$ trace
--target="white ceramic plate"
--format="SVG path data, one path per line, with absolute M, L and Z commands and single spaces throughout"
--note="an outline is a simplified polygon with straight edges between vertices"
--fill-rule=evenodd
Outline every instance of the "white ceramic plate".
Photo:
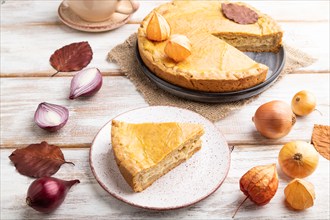
M 149 209 L 162 210 L 176 209 L 188 206 L 198 202 L 206 198 L 218 189 L 227 175 L 230 164 L 230 152 L 227 143 L 222 135 L 215 125 L 197 113 L 187 110 L 174 107 L 162 106 L 156 106 L 152 107 L 140 108 L 121 114 L 114 119 L 132 123 L 155 122 L 170 122 L 168 121 L 199 123 L 204 126 L 205 133 L 202 137 L 202 149 L 196 153 L 187 161 L 183 163 L 156 181 L 149 187 L 143 191 L 138 193 L 133 192 L 122 176 L 117 166 L 113 155 L 110 138 L 111 126 L 111 120 L 104 126 L 95 137 L 90 150 L 90 163 L 92 171 L 96 179 L 103 188 L 113 196 L 120 200 L 135 206 Z

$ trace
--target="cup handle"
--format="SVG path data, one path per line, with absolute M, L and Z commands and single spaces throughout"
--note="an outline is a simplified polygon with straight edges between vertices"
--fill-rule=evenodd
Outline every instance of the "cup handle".
M 129 0 L 130 4 L 131 4 L 131 8 L 120 6 L 121 5 L 120 2 L 124 1 L 122 0 L 117 0 L 119 1 L 119 5 L 117 9 L 116 8 L 116 12 L 123 14 L 127 14 L 128 15 L 133 13 L 138 10 L 139 6 L 139 3 L 133 0 Z

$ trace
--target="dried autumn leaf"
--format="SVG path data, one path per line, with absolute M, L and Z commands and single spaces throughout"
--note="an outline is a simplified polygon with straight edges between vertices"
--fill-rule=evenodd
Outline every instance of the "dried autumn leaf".
M 55 76 L 58 72 L 65 72 L 78 71 L 82 69 L 87 66 L 90 62 L 93 56 L 93 53 L 91 48 L 88 42 L 81 42 L 77 43 L 73 43 L 65 46 L 57 50 L 51 55 L 50 59 L 50 63 L 57 71 L 56 73 L 51 76 Z
M 257 22 L 259 17 L 259 16 L 256 12 L 249 8 L 243 5 L 238 4 L 234 3 L 222 3 L 222 11 L 225 17 L 239 24 L 253 24 Z
M 74 163 L 65 161 L 63 154 L 61 150 L 58 146 L 50 145 L 44 141 L 39 144 L 32 144 L 24 148 L 16 149 L 9 157 L 14 164 L 18 172 L 23 175 L 36 178 L 44 176 L 50 176 L 56 173 L 59 169 L 62 164 L 67 163 L 73 164 Z
M 317 151 L 325 158 L 329 160 L 330 160 L 330 126 L 322 125 L 316 125 L 315 123 L 312 135 L 312 143 Z

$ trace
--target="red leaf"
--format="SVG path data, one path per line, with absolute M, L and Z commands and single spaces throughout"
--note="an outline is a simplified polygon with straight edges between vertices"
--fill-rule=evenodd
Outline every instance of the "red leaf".
M 50 64 L 59 72 L 57 72 L 51 76 L 53 76 L 62 71 L 63 72 L 79 71 L 80 70 L 87 66 L 90 62 L 93 56 L 93 53 L 91 48 L 88 42 L 80 42 L 78 43 L 73 43 L 69 45 L 67 45 L 57 50 L 51 55 L 50 60 Z
M 25 175 L 31 177 L 36 177 L 36 178 L 44 176 L 50 176 L 54 174 L 58 171 L 62 164 L 69 163 L 74 164 L 71 162 L 66 162 L 64 158 L 63 154 L 61 150 L 58 146 L 53 145 L 49 145 L 44 141 L 39 144 L 32 144 L 24 148 L 16 149 L 9 157 L 14 164 L 17 170 L 20 174 Z

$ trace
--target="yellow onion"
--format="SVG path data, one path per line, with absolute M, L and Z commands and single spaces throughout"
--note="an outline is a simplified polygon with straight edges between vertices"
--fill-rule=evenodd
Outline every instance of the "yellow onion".
M 290 182 L 286 187 L 284 191 L 285 195 L 286 201 L 293 209 L 299 210 L 303 210 L 313 206 L 314 205 L 315 193 L 313 184 L 307 181 L 300 179 L 296 178 Z
M 305 116 L 311 113 L 315 109 L 316 105 L 316 99 L 314 95 L 310 92 L 305 90 L 299 91 L 301 92 L 296 93 L 292 100 L 291 105 L 293 112 L 297 115 L 301 116 Z
M 319 157 L 317 152 L 314 147 L 310 144 L 306 142 L 300 141 L 293 141 L 288 143 L 283 146 L 279 153 L 278 160 L 281 168 L 284 173 L 288 176 L 294 178 L 303 178 L 308 176 L 312 174 L 315 170 L 318 164 Z
M 275 100 L 264 104 L 259 107 L 255 113 L 254 117 L 252 119 L 254 123 L 257 130 L 262 135 L 268 138 L 274 139 L 283 137 L 289 133 L 292 127 L 296 123 L 296 118 L 294 114 L 291 109 L 290 105 L 282 101 Z

